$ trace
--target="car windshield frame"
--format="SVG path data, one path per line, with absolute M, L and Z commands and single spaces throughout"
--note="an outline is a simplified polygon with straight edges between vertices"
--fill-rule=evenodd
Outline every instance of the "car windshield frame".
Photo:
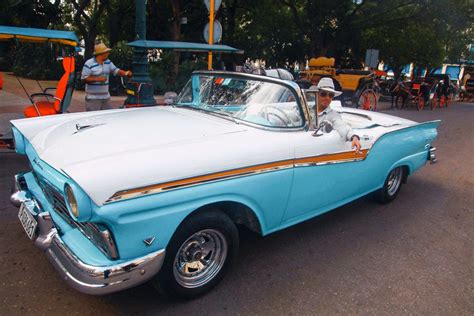
M 275 78 L 258 75 L 224 71 L 197 71 L 192 74 L 190 79 L 178 95 L 175 105 L 176 107 L 187 108 L 200 111 L 244 124 L 263 129 L 267 129 L 277 131 L 292 131 L 307 130 L 309 125 L 309 116 L 305 101 L 304 96 L 296 83 Z M 259 88 L 263 87 L 272 92 L 276 89 L 280 89 L 274 93 L 282 92 L 279 98 L 282 98 L 286 92 L 288 97 L 293 97 L 292 101 L 284 101 L 280 100 L 264 103 L 252 102 L 252 98 L 255 94 L 250 93 L 248 99 L 240 103 L 232 99 L 228 102 L 222 103 L 222 99 L 218 95 L 216 104 L 208 102 L 216 96 L 219 92 L 216 80 L 227 81 L 228 86 L 232 86 L 233 83 L 237 84 L 243 81 L 245 93 L 252 90 L 246 85 L 247 82 Z M 247 115 L 250 109 L 258 109 L 261 119 L 254 115 Z M 231 97 L 238 96 L 244 99 L 243 94 L 237 93 Z M 270 122 L 269 116 L 274 122 Z M 284 115 L 283 111 L 289 112 Z M 205 86 L 210 84 L 211 87 Z M 274 112 L 269 114 L 266 112 Z

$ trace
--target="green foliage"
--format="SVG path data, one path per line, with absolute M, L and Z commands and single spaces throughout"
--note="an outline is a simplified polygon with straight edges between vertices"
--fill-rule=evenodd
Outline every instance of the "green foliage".
M 419 66 L 434 67 L 448 61 L 455 62 L 470 58 L 466 46 L 474 41 L 473 35 L 474 7 L 471 0 L 393 0 L 389 1 L 371 0 L 340 0 L 336 1 L 316 0 L 225 0 L 216 16 L 223 26 L 222 43 L 244 50 L 245 55 L 215 54 L 214 68 L 222 61 L 226 63 L 242 64 L 246 58 L 266 60 L 267 66 L 280 66 L 297 61 L 304 62 L 309 58 L 323 55 L 336 58 L 337 66 L 349 68 L 359 68 L 364 59 L 366 48 L 380 49 L 380 58 L 395 68 L 414 61 Z M 99 40 L 109 43 L 114 49 L 110 57 L 117 66 L 126 69 L 131 67 L 130 49 L 124 44 L 135 39 L 134 22 L 135 2 L 127 0 L 111 0 L 103 1 L 81 0 L 56 1 L 48 0 L 6 0 L 0 4 L 0 17 L 2 24 L 23 26 L 63 28 L 70 24 L 85 43 L 87 56 L 91 55 L 94 41 Z M 202 0 L 147 0 L 147 38 L 158 40 L 177 40 L 203 42 L 202 30 L 208 21 L 208 14 Z M 206 54 L 191 56 L 181 53 L 179 69 L 172 53 L 164 51 L 161 60 L 150 65 L 151 75 L 158 91 L 177 90 L 192 70 L 205 68 Z M 26 73 L 28 59 L 23 60 L 17 67 Z M 183 16 L 187 18 L 187 24 L 178 23 Z
M 61 5 L 59 0 L 54 1 L 46 0 L 37 0 L 33 1 L 29 0 L 4 0 L 0 2 L 0 17 L 1 25 L 12 25 L 27 26 L 41 28 L 45 28 L 52 24 L 58 23 L 61 19 L 60 5 Z
M 473 20 L 468 17 L 472 12 L 466 0 L 433 0 L 422 3 L 400 8 L 395 15 L 402 17 L 411 17 L 406 19 L 389 19 L 381 26 L 377 28 L 366 28 L 363 33 L 363 45 L 367 48 L 378 48 L 380 52 L 380 57 L 383 61 L 391 66 L 396 73 L 400 71 L 402 66 L 413 62 L 417 66 L 424 68 L 432 68 L 439 67 L 444 62 L 454 61 L 459 63 L 459 58 L 466 54 L 467 46 L 472 39 L 468 34 L 472 28 Z
M 132 61 L 133 49 L 129 46 L 128 46 L 126 41 L 122 41 L 120 42 L 119 42 L 115 45 L 110 53 L 109 58 L 119 68 L 127 70 L 132 68 Z
M 178 75 L 175 81 L 170 81 L 170 74 L 169 69 L 173 61 L 173 54 L 168 51 L 164 51 L 161 55 L 161 60 L 151 63 L 150 68 L 150 76 L 152 79 L 156 93 L 162 94 L 167 91 L 174 91 L 179 92 L 189 79 L 191 73 L 196 70 L 202 70 L 207 69 L 207 63 L 206 56 L 201 55 L 196 57 L 192 55 L 184 59 L 180 64 Z
M 61 61 L 57 60 L 58 53 L 56 45 L 49 44 L 21 43 L 14 52 L 13 64 L 12 69 L 15 75 L 26 77 L 38 80 L 56 80 L 60 78 L 63 73 Z

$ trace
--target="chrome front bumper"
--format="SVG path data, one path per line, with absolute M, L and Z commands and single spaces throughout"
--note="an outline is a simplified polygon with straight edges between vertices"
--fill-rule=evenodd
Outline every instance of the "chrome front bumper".
M 85 263 L 78 258 L 68 247 L 63 241 L 53 223 L 50 214 L 42 209 L 29 191 L 22 174 L 15 175 L 15 183 L 13 192 L 11 198 L 11 202 L 17 207 L 24 203 L 38 223 L 36 236 L 34 240 L 35 245 L 46 253 L 46 255 L 61 276 L 70 286 L 83 293 L 97 295 L 112 293 L 128 288 L 147 281 L 157 274 L 161 267 L 164 259 L 165 253 L 164 249 L 153 252 L 145 256 L 128 261 L 119 263 L 114 265 L 96 266 Z

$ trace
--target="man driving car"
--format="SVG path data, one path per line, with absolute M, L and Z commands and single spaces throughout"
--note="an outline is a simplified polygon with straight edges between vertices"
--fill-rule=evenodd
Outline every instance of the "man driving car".
M 351 141 L 351 146 L 356 151 L 360 151 L 361 147 L 360 141 L 360 137 L 354 133 L 350 125 L 343 121 L 341 114 L 334 110 L 330 105 L 334 97 L 341 95 L 343 92 L 335 90 L 334 84 L 332 79 L 327 77 L 322 77 L 315 88 L 318 92 L 317 97 L 318 98 L 317 107 L 318 120 L 320 123 L 327 122 L 335 129 L 344 141 Z

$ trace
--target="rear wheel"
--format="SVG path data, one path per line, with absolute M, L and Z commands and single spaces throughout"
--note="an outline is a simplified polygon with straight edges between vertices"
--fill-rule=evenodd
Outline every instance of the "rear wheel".
M 166 255 L 162 268 L 153 281 L 153 285 L 161 292 L 169 297 L 177 297 L 189 299 L 199 296 L 209 291 L 220 281 L 235 258 L 238 250 L 238 232 L 236 226 L 228 216 L 217 210 L 211 209 L 192 215 L 179 227 L 173 236 L 166 250 Z
M 390 172 L 385 181 L 383 186 L 377 193 L 376 197 L 378 201 L 385 204 L 390 202 L 394 200 L 398 194 L 401 188 L 403 181 L 405 171 L 404 167 L 396 167 Z

